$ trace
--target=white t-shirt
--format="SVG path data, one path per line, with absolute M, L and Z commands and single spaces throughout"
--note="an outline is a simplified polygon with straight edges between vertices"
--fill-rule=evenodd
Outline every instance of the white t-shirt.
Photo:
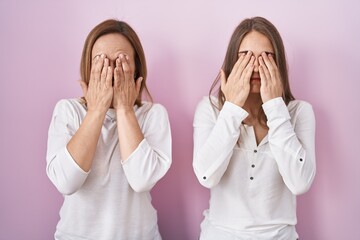
M 199 104 L 196 111 L 194 121 L 194 156 L 193 165 L 195 173 L 200 183 L 204 186 L 211 189 L 210 208 L 204 212 L 205 218 L 201 226 L 201 240 L 229 239 L 286 240 L 299 238 L 295 228 L 297 222 L 296 213 L 296 195 L 306 192 L 309 188 L 315 176 L 315 118 L 311 105 L 303 101 L 293 100 L 286 106 L 282 98 L 276 98 L 267 102 L 262 106 L 267 117 L 269 130 L 267 136 L 257 145 L 253 127 L 241 122 L 249 115 L 245 110 L 227 101 L 220 112 L 212 107 L 208 97 L 205 97 Z M 216 97 L 212 100 L 217 103 Z
M 86 107 L 77 99 L 60 100 L 55 108 L 49 130 L 48 140 L 47 163 L 46 169 L 48 176 L 55 186 L 64 196 L 64 202 L 60 212 L 60 218 L 55 235 L 55 239 L 61 240 L 65 239 L 78 240 L 90 239 L 94 240 L 105 239 L 147 239 L 156 240 L 161 239 L 157 224 L 157 214 L 151 203 L 150 189 L 163 177 L 171 165 L 171 132 L 167 112 L 162 105 L 144 102 L 143 106 L 134 108 L 140 127 L 144 135 L 144 139 L 128 159 L 121 159 L 115 111 L 111 108 L 107 113 L 101 131 L 91 170 L 85 173 L 73 159 L 67 150 L 66 146 L 81 124 L 87 112 Z

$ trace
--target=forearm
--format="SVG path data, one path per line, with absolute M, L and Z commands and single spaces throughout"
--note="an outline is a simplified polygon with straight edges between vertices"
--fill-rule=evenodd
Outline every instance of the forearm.
M 264 110 L 268 117 L 269 135 L 269 141 L 270 149 L 278 165 L 281 174 L 285 183 L 294 194 L 300 194 L 306 192 L 310 187 L 315 175 L 315 170 L 316 166 L 315 161 L 315 118 L 311 106 L 303 104 L 301 108 L 296 115 L 296 123 L 294 127 L 290 121 L 291 118 L 287 108 L 283 102 L 275 99 L 268 104 L 264 104 Z
M 119 139 L 120 151 L 122 160 L 126 160 L 135 150 L 139 145 L 144 138 L 144 136 L 141 130 L 139 125 L 133 108 L 129 109 L 125 108 L 121 108 L 116 110 L 117 118 L 117 122 Z
M 200 183 L 206 187 L 213 187 L 219 182 L 227 167 L 233 152 L 233 150 L 240 135 L 240 127 L 241 123 L 246 117 L 248 113 L 234 104 L 226 101 L 215 123 L 214 121 L 209 119 L 209 115 L 201 107 L 197 109 L 194 121 L 194 156 L 193 165 L 195 173 Z
M 71 139 L 67 145 L 67 149 L 71 156 L 82 169 L 87 172 L 91 169 L 93 159 L 96 149 L 101 130 L 105 116 L 105 113 L 100 112 L 96 111 L 88 111 L 82 123 L 79 128 Z

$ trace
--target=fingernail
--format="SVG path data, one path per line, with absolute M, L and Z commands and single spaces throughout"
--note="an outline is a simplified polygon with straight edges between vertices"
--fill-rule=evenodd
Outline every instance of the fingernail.
M 125 55 L 126 59 L 129 60 L 129 59 L 128 55 Z
M 99 57 L 101 56 L 97 55 L 95 59 L 98 60 L 99 60 Z
M 248 51 L 247 54 L 250 55 L 253 53 L 250 51 Z
M 101 58 L 105 58 L 105 54 L 101 54 Z

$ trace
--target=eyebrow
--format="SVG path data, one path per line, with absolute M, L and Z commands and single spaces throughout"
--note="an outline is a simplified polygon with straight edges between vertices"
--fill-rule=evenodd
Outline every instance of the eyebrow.
M 100 54 L 95 55 L 92 59 L 93 60 L 98 56 L 102 55 Z
M 267 54 L 269 54 L 273 55 L 274 58 L 275 54 L 275 53 L 270 52 L 266 51 L 263 51 Z M 250 50 L 247 50 L 243 51 L 239 51 L 238 54 L 245 53 L 245 54 Z

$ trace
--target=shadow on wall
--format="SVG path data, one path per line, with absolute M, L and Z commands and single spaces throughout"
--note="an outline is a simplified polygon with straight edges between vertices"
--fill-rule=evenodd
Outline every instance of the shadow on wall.
M 170 169 L 163 179 L 159 181 L 152 191 L 153 201 L 154 206 L 158 212 L 158 219 L 160 231 L 163 239 L 190 239 L 189 233 L 189 229 L 186 229 L 186 221 L 185 216 L 186 208 L 183 196 L 188 194 L 184 190 L 184 181 L 188 173 L 188 164 L 192 157 L 192 121 L 191 116 L 187 116 L 186 112 L 181 103 L 182 94 L 181 87 L 181 75 L 177 58 L 171 47 L 162 42 L 159 46 L 151 46 L 157 49 L 161 49 L 161 53 L 153 54 L 156 57 L 152 59 L 148 58 L 149 76 L 149 80 L 148 85 L 155 102 L 164 105 L 168 112 L 172 133 L 172 151 L 173 161 Z
M 321 61 L 324 56 L 317 56 L 300 46 L 297 46 L 295 56 L 289 68 L 291 86 L 296 99 L 308 101 L 312 104 L 316 120 L 316 159 L 317 169 L 315 179 L 309 192 L 297 197 L 297 213 L 298 219 L 297 230 L 301 239 L 307 239 L 316 240 L 325 235 L 327 230 L 322 227 L 324 224 L 318 221 L 324 218 L 324 212 L 320 211 L 328 206 L 335 206 L 341 203 L 332 203 L 336 197 L 329 199 L 325 202 L 319 202 L 319 196 L 326 196 L 334 189 L 343 189 L 339 185 L 339 181 L 335 180 L 334 176 L 340 177 L 338 172 L 334 171 L 341 169 L 338 159 L 340 159 L 338 155 L 338 146 L 335 141 L 338 137 L 336 131 L 336 125 L 328 112 L 324 112 L 325 106 L 317 105 L 314 103 L 325 102 L 318 98 L 331 95 L 332 93 L 318 94 L 319 89 L 314 89 L 314 85 L 319 86 L 313 82 L 318 81 L 319 75 L 312 72 L 318 64 L 316 60 Z M 342 193 L 336 192 L 337 195 Z

